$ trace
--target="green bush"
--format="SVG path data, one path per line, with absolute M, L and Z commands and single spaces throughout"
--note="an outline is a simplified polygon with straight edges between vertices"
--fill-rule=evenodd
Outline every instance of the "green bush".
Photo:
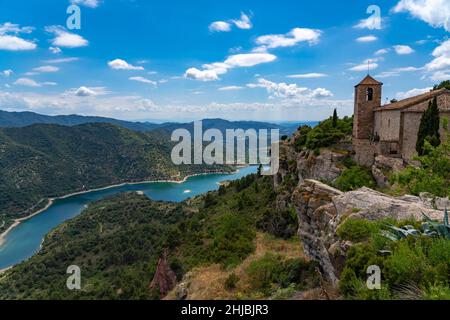
M 444 299 L 449 297 L 448 287 L 450 283 L 450 240 L 442 237 L 434 237 L 419 235 L 407 237 L 397 241 L 392 241 L 381 237 L 381 230 L 388 221 L 366 221 L 359 219 L 348 219 L 338 230 L 339 237 L 345 239 L 365 242 L 356 244 L 348 250 L 344 269 L 340 277 L 340 289 L 345 298 L 368 299 L 390 299 L 397 298 L 434 299 Z M 365 284 L 367 277 L 367 268 L 372 265 L 380 266 L 382 273 L 382 290 L 368 290 Z M 416 227 L 419 223 L 415 221 L 389 222 L 399 227 L 409 224 Z
M 337 178 L 335 182 L 335 186 L 339 189 L 343 191 L 351 191 L 366 186 L 364 187 L 375 188 L 376 184 L 372 175 L 369 170 L 360 166 L 355 166 L 344 170 L 341 175 Z
M 236 288 L 236 285 L 239 281 L 240 280 L 238 276 L 234 273 L 233 273 L 229 275 L 225 281 L 225 282 L 224 286 L 226 290 L 232 290 Z
M 209 250 L 214 262 L 221 263 L 225 266 L 236 265 L 248 256 L 255 248 L 254 244 L 255 232 L 249 220 L 241 215 L 230 213 L 226 213 L 218 217 L 213 236 L 213 240 Z
M 393 177 L 392 182 L 396 182 L 407 189 L 407 191 L 415 195 L 418 195 L 423 192 L 428 192 L 434 195 L 442 197 L 450 196 L 450 139 L 448 139 L 439 146 L 435 148 L 425 141 L 424 149 L 426 150 L 425 155 L 415 158 L 422 165 L 418 166 L 410 166 Z
M 341 224 L 337 230 L 337 234 L 340 238 L 344 240 L 348 240 L 354 242 L 360 242 L 369 238 L 374 230 L 374 224 L 365 219 L 361 219 L 349 218 L 345 222 Z
M 316 150 L 322 148 L 331 146 L 352 134 L 353 122 L 353 118 L 345 117 L 342 119 L 338 119 L 336 114 L 336 117 L 332 117 L 319 123 L 316 127 L 312 128 L 307 126 L 303 126 L 298 129 L 299 134 L 294 143 L 296 150 L 299 151 L 305 147 L 310 150 Z
M 293 259 L 283 259 L 281 256 L 270 253 L 266 253 L 262 258 L 252 262 L 246 270 L 246 272 L 249 277 L 252 288 L 261 291 L 263 294 L 268 295 L 278 288 L 287 288 L 293 285 L 298 289 L 301 289 L 318 286 L 318 278 L 315 270 L 318 265 L 316 262 L 309 262 L 301 258 Z

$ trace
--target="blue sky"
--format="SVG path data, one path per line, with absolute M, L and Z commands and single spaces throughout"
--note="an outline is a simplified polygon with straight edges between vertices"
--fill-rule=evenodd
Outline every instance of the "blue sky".
M 233 120 L 297 121 L 320 120 L 329 116 L 336 107 L 342 116 L 353 113 L 353 87 L 366 75 L 369 64 L 371 74 L 384 83 L 383 100 L 395 98 L 400 99 L 429 90 L 434 84 L 450 77 L 450 0 L 414 0 L 280 1 L 241 0 L 219 1 L 72 0 L 0 1 L 0 108 L 9 111 L 31 111 L 47 114 L 71 114 L 98 115 L 130 120 L 158 120 L 183 121 L 203 118 L 220 117 Z M 66 21 L 69 16 L 65 11 L 73 1 L 81 10 L 81 29 L 69 30 Z M 374 4 L 380 9 L 380 16 L 366 10 Z

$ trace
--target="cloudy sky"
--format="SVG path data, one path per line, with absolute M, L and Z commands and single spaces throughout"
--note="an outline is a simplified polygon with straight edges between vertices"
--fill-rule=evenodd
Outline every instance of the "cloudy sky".
M 188 1 L 184 0 L 159 1 L 129 0 L 4 0 L 0 0 L 0 109 L 11 111 L 32 111 L 45 114 L 69 114 L 98 115 L 130 120 L 158 120 L 183 121 L 203 118 L 220 117 L 233 120 L 306 121 L 327 118 L 336 107 L 341 115 L 351 115 L 353 111 L 353 88 L 366 74 L 369 67 L 371 74 L 384 83 L 383 101 L 394 98 L 400 99 L 426 91 L 436 83 L 450 78 L 450 0 L 373 0 L 319 1 L 285 0 L 274 1 L 246 0 L 215 1 L 207 0 Z M 69 29 L 67 9 L 73 2 L 80 7 L 81 29 Z

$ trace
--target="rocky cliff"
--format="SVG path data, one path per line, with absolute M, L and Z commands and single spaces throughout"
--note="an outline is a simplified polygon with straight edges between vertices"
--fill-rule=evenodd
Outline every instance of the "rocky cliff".
M 282 211 L 292 207 L 297 213 L 299 224 L 298 234 L 306 254 L 312 259 L 319 261 L 325 276 L 335 286 L 338 282 L 340 274 L 345 264 L 346 253 L 353 244 L 348 241 L 342 241 L 335 232 L 347 218 L 361 218 L 371 220 L 390 218 L 400 221 L 411 218 L 422 220 L 424 213 L 433 219 L 442 219 L 444 208 L 450 205 L 449 199 L 436 199 L 424 194 L 419 197 L 411 196 L 393 197 L 365 187 L 358 190 L 345 193 L 328 185 L 332 185 L 347 167 L 351 166 L 354 154 L 351 144 L 342 144 L 316 152 L 303 150 L 298 152 L 295 147 L 295 134 L 292 140 L 283 142 L 280 148 L 280 169 L 278 175 L 274 177 L 274 185 L 277 191 L 277 209 Z M 401 159 L 378 156 L 370 169 L 379 188 L 389 188 L 389 175 L 393 172 L 399 171 L 405 168 L 405 163 Z
M 344 193 L 320 182 L 315 180 L 304 180 L 292 193 L 291 202 L 297 213 L 299 221 L 299 229 L 298 233 L 306 254 L 313 259 L 319 261 L 325 275 L 331 283 L 336 284 L 345 262 L 345 254 L 352 245 L 349 241 L 342 241 L 336 233 L 337 229 L 347 218 L 362 218 L 370 220 L 376 220 L 390 217 L 398 221 L 413 218 L 421 221 L 423 212 L 433 219 L 442 219 L 443 215 L 442 211 L 434 210 L 430 202 L 415 196 L 392 197 L 376 191 L 366 188 Z

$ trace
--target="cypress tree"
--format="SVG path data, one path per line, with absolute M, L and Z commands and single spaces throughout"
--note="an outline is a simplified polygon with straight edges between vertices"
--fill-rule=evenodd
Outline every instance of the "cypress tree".
M 424 155 L 425 152 L 424 147 L 425 141 L 428 141 L 432 146 L 436 147 L 440 145 L 441 141 L 440 142 L 439 125 L 440 127 L 439 111 L 437 102 L 437 98 L 435 97 L 432 102 L 430 100 L 428 108 L 422 116 L 418 133 L 416 148 L 417 151 L 420 156 Z
M 337 109 L 334 109 L 333 117 L 332 120 L 332 124 L 334 128 L 337 127 L 338 117 L 337 113 Z

